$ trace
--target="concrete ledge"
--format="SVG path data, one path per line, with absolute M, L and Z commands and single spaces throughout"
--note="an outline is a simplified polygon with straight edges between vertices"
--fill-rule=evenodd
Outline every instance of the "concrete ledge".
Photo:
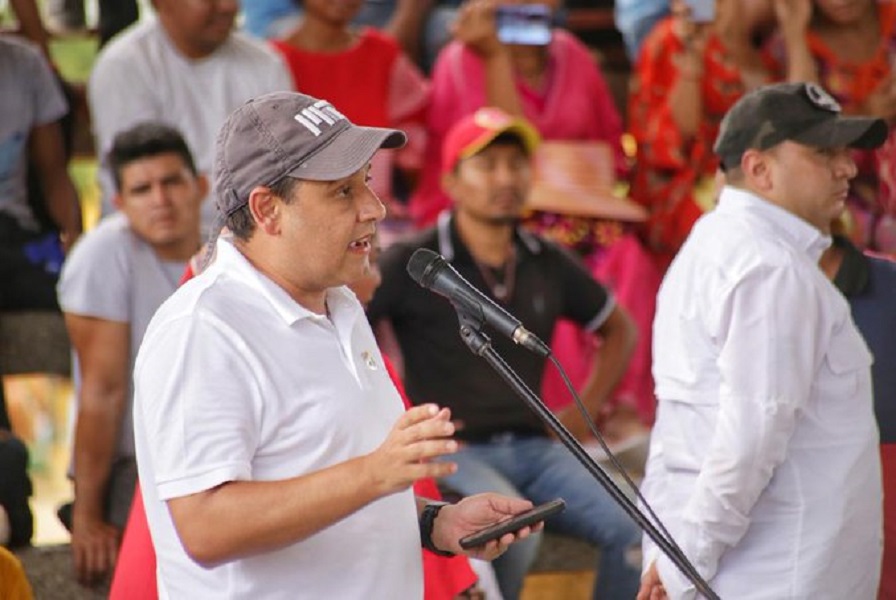
M 24 311 L 20 312 L 0 312 L 0 375 L 12 375 L 34 373 L 56 374 L 66 376 L 71 375 L 71 349 L 62 314 L 58 312 L 44 311 Z
M 545 531 L 542 543 L 535 561 L 529 573 L 572 571 L 595 571 L 600 550 L 584 541 L 571 537 Z
M 560 572 L 548 572 L 530 573 L 526 578 L 520 600 L 591 600 L 595 577 L 595 573 L 591 571 L 562 571 Z
M 89 588 L 79 585 L 74 578 L 70 544 L 37 546 L 19 549 L 14 552 L 22 563 L 34 593 L 35 600 L 100 600 L 108 597 L 108 585 L 102 585 L 95 588 Z
M 554 593 L 568 585 L 589 590 L 596 575 L 595 569 L 598 558 L 598 550 L 589 544 L 570 537 L 546 533 L 540 551 L 527 582 L 528 592 L 537 594 L 530 598 L 553 597 L 576 597 L 572 596 L 541 596 L 546 593 Z M 108 585 L 89 588 L 80 585 L 73 578 L 70 544 L 28 547 L 16 550 L 15 553 L 22 563 L 34 592 L 35 600 L 98 600 L 108 596 Z

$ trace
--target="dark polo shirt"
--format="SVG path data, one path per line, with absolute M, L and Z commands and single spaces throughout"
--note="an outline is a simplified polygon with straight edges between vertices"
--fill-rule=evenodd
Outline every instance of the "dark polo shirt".
M 880 431 L 881 445 L 896 445 L 896 262 L 882 258 L 866 256 L 843 237 L 835 236 L 834 243 L 843 249 L 843 261 L 834 280 L 835 284 L 846 297 L 850 305 L 853 318 L 873 355 L 872 378 L 875 411 Z
M 880 433 L 884 496 L 884 558 L 879 598 L 896 598 L 896 570 L 891 567 L 896 559 L 896 262 L 882 258 L 866 256 L 845 238 L 834 236 L 834 243 L 843 250 L 843 261 L 833 281 L 849 301 L 853 318 L 873 355 L 872 380 L 875 413 Z
M 406 264 L 415 250 L 423 247 L 439 252 L 471 284 L 496 301 L 482 272 L 459 237 L 449 214 L 444 212 L 437 226 L 408 241 L 394 244 L 380 258 L 383 281 L 368 308 L 368 316 L 373 324 L 385 319 L 391 320 L 404 358 L 406 390 L 414 404 L 431 402 L 450 407 L 454 418 L 463 421 L 465 427 L 456 437 L 467 440 L 485 440 L 495 434 L 511 432 L 523 435 L 544 435 L 544 428 L 540 421 L 483 359 L 472 354 L 460 337 L 456 312 L 447 300 L 419 286 L 407 275 Z M 553 243 L 518 228 L 515 236 L 516 258 L 513 292 L 506 303 L 498 302 L 539 338 L 549 343 L 557 320 L 565 317 L 592 331 L 600 327 L 613 309 L 614 299 L 590 274 L 575 256 Z M 539 393 L 546 361 L 486 327 L 492 345 L 534 392 Z

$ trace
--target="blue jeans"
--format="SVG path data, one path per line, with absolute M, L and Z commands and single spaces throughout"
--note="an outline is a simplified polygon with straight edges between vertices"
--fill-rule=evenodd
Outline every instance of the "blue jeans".
M 636 595 L 640 580 L 640 529 L 563 445 L 546 437 L 517 437 L 509 435 L 496 437 L 492 442 L 469 444 L 448 459 L 458 464 L 458 471 L 442 481 L 464 496 L 489 491 L 527 498 L 537 505 L 560 496 L 567 502 L 566 510 L 548 521 L 545 526 L 552 531 L 581 538 L 601 548 L 599 574 L 592 596 L 604 600 L 632 600 Z M 493 564 L 505 600 L 512 600 L 518 597 L 523 585 L 523 580 L 536 555 L 541 536 L 537 535 L 515 544 Z

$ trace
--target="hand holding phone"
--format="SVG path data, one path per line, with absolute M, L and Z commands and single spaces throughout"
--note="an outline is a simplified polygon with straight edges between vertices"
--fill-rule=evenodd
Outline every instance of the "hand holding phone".
M 459 540 L 459 545 L 465 550 L 481 546 L 492 540 L 498 539 L 504 535 L 538 523 L 553 515 L 563 511 L 565 507 L 565 500 L 558 498 L 490 526 L 464 537 Z

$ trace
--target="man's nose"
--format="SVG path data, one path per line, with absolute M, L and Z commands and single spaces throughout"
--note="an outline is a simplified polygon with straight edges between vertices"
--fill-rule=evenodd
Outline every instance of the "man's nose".
M 516 184 L 519 180 L 520 175 L 519 170 L 515 165 L 509 162 L 500 161 L 496 165 L 494 171 L 495 182 L 501 185 L 511 185 Z
M 845 149 L 839 153 L 836 160 L 836 166 L 835 166 L 837 175 L 849 179 L 854 178 L 858 172 L 857 166 L 849 150 Z
M 157 183 L 152 186 L 150 193 L 150 196 L 153 206 L 162 206 L 168 204 L 170 201 L 170 193 L 168 187 L 162 183 Z
M 364 193 L 361 201 L 360 212 L 359 216 L 361 221 L 366 221 L 370 220 L 381 221 L 386 217 L 386 207 L 375 193 L 368 187 Z

